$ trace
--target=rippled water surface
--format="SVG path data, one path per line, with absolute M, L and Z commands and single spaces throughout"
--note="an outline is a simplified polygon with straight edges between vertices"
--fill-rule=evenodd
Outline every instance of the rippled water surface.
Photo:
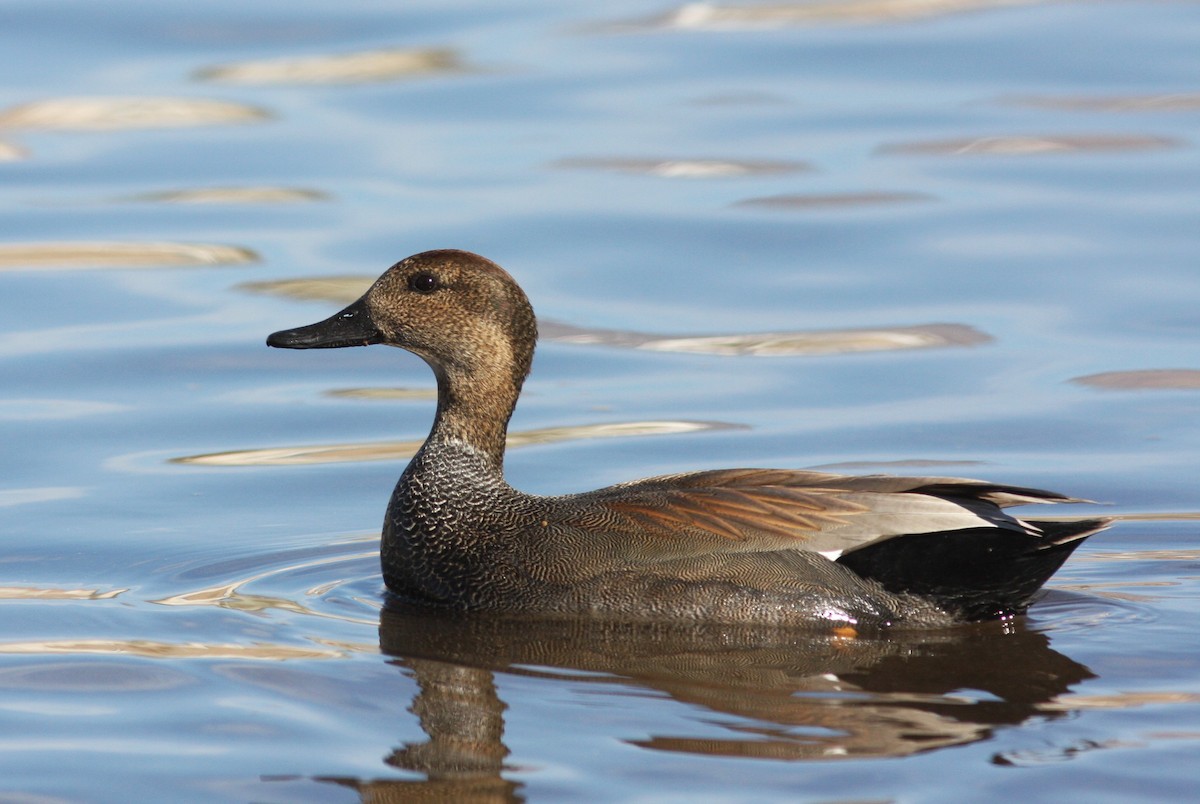
M 0 613 L 0 801 L 707 800 L 732 801 L 1193 800 L 1200 777 L 1200 429 L 1200 7 L 1196 3 L 859 0 L 729 4 L 492 2 L 8 2 L 0 14 Z M 433 247 L 470 248 L 501 262 L 523 283 L 543 321 L 544 338 L 513 427 L 509 480 L 530 492 L 559 493 L 666 471 L 745 465 L 952 474 L 1043 486 L 1105 502 L 1075 509 L 1120 520 L 1083 546 L 1025 620 L 886 640 L 755 631 L 450 622 L 385 606 L 377 560 L 378 524 L 395 478 L 430 426 L 434 378 L 417 358 L 383 347 L 298 353 L 267 350 L 266 333 L 326 317 L 396 259 Z

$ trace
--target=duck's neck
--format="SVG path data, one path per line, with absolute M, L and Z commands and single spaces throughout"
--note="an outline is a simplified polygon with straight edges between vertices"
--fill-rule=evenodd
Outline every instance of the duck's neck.
M 483 377 L 464 377 L 440 370 L 435 370 L 438 381 L 438 405 L 430 435 L 421 451 L 427 455 L 453 448 L 470 450 L 480 456 L 489 472 L 502 478 L 508 424 L 516 404 L 521 387 L 514 387 L 506 375 L 501 375 L 502 381 L 489 381 L 490 375 Z
M 381 558 L 386 585 L 395 592 L 418 601 L 458 606 L 481 587 L 480 566 L 492 571 L 492 562 L 484 558 L 501 537 L 497 523 L 519 507 L 523 497 L 503 480 L 503 459 L 507 423 L 517 394 L 487 385 L 458 384 L 438 371 L 439 403 L 430 435 L 404 471 L 389 502 L 381 540 Z

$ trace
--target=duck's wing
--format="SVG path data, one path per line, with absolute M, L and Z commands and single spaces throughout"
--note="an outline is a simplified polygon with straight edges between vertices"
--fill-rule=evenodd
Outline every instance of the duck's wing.
M 575 510 L 588 511 L 587 527 L 599 526 L 613 534 L 637 534 L 637 541 L 652 540 L 662 556 L 678 555 L 678 551 L 725 552 L 796 550 L 818 552 L 831 559 L 898 536 L 999 527 L 1036 537 L 1040 528 L 1004 513 L 1001 507 L 1029 503 L 1076 502 L 1074 498 L 1042 490 L 1000 485 L 976 480 L 940 477 L 850 476 L 814 472 L 762 469 L 732 469 L 663 476 L 610 487 L 587 495 L 591 504 Z
M 736 469 L 667 476 L 611 487 L 586 495 L 585 504 L 572 506 L 568 524 L 607 538 L 606 557 L 669 575 L 680 565 L 690 568 L 682 577 L 695 578 L 695 565 L 713 561 L 719 576 L 763 590 L 795 581 L 779 577 L 788 556 L 808 562 L 798 569 L 800 583 L 820 585 L 826 595 L 857 594 L 861 579 L 877 583 L 889 593 L 923 597 L 958 619 L 979 620 L 1023 612 L 1039 588 L 1085 538 L 1108 525 L 1105 519 L 1052 522 L 1018 520 L 1001 509 L 1008 505 L 1081 501 L 1051 492 L 964 479 L 937 477 L 851 476 L 781 470 Z M 850 574 L 823 580 L 822 568 Z

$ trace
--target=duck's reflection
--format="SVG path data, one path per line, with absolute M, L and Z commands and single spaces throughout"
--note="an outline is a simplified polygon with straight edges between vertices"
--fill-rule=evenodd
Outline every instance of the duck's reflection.
M 518 793 L 519 783 L 503 778 L 504 762 L 509 752 L 503 741 L 503 712 L 506 706 L 498 697 L 492 670 L 423 658 L 399 657 L 397 663 L 409 669 L 415 677 L 419 690 L 409 711 L 417 716 L 428 741 L 405 744 L 386 757 L 385 762 L 396 769 L 421 773 L 422 780 L 362 780 L 344 777 L 320 777 L 318 781 L 330 782 L 357 790 L 364 802 L 452 801 L 472 804 L 488 802 L 512 802 L 525 800 Z
M 1047 704 L 1093 673 L 1050 647 L 1047 637 L 1018 620 L 867 639 L 741 626 L 680 626 L 435 617 L 393 605 L 381 612 L 380 649 L 415 676 L 419 689 L 410 711 L 416 715 L 429 740 L 400 747 L 386 761 L 395 768 L 422 773 L 426 781 L 324 779 L 356 788 L 367 802 L 430 796 L 473 801 L 507 801 L 520 798 L 519 785 L 505 780 L 507 750 L 503 741 L 503 703 L 497 693 L 492 672 L 549 677 L 643 694 L 649 689 L 723 717 L 705 719 L 713 734 L 704 738 L 663 733 L 627 742 L 650 750 L 794 761 L 897 757 L 987 739 L 996 727 L 1019 723 L 1033 716 L 1054 717 L 1063 714 Z
M 509 752 L 503 741 L 503 712 L 505 705 L 498 697 L 491 670 L 425 659 L 401 659 L 400 663 L 412 671 L 420 688 L 409 711 L 416 715 L 429 739 L 425 742 L 404 744 L 385 759 L 387 764 L 400 770 L 418 772 L 425 777 L 421 780 L 361 780 L 343 777 L 326 777 L 317 779 L 356 789 L 364 802 L 448 801 L 473 803 L 522 801 L 517 783 L 503 778 L 504 760 Z

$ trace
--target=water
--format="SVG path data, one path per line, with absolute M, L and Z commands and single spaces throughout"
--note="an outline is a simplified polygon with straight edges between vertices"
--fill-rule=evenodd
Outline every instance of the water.
M 1191 800 L 1200 728 L 1200 543 L 1197 532 L 1200 161 L 1195 148 L 1200 106 L 1200 16 L 1194 3 L 828 3 L 675 7 L 629 0 L 591 11 L 533 0 L 498 3 L 8 3 L 0 27 L 0 421 L 4 476 L 0 486 L 0 799 L 22 801 L 175 800 L 715 800 L 722 801 Z M 547 331 L 514 423 L 511 482 L 547 494 L 672 471 L 743 464 L 957 474 L 1053 488 L 1109 503 L 1076 509 L 1123 518 L 1076 553 L 1025 621 L 872 642 L 726 629 L 516 628 L 385 611 L 375 552 L 383 506 L 405 457 L 430 424 L 432 378 L 419 360 L 387 348 L 285 354 L 263 347 L 267 332 L 321 319 L 397 258 L 445 245 L 479 251 L 511 269 L 531 296 Z

